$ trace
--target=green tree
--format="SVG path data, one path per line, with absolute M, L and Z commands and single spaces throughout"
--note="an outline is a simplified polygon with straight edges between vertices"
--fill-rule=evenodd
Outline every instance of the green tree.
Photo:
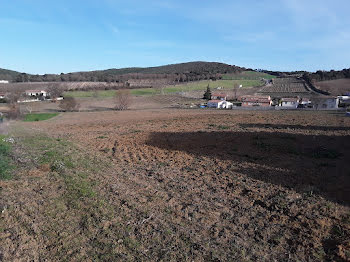
M 211 91 L 209 85 L 209 83 L 206 90 L 206 92 L 204 94 L 203 98 L 207 100 L 210 100 L 211 98 Z

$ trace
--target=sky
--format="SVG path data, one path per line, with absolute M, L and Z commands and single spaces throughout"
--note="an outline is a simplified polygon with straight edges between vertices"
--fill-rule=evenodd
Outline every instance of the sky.
M 70 72 L 129 67 L 144 67 L 194 61 L 216 61 L 249 68 L 285 71 L 304 70 L 311 71 L 350 68 L 350 0 L 175 0 L 62 0 L 58 1 L 38 0 L 0 0 L 0 67 L 13 70 L 35 74 Z

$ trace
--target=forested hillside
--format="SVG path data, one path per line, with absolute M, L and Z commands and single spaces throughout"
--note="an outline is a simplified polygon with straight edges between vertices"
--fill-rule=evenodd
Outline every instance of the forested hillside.
M 190 62 L 188 63 L 175 64 L 155 67 L 141 68 L 132 68 L 112 69 L 96 71 L 68 73 L 66 74 L 62 73 L 58 75 L 56 74 L 34 75 L 6 70 L 1 70 L 5 73 L 2 79 L 14 82 L 73 82 L 77 81 L 106 82 L 125 82 L 129 80 L 148 79 L 154 80 L 161 79 L 165 79 L 169 82 L 181 82 L 194 81 L 206 79 L 220 79 L 222 74 L 233 73 L 238 73 L 243 71 L 246 69 L 221 63 L 211 62 Z
M 5 69 L 1 69 L 0 67 L 0 80 L 7 80 L 11 81 L 15 80 L 20 73 L 15 71 Z
M 329 71 L 322 71 L 320 70 L 315 73 L 310 74 L 311 79 L 312 79 L 315 81 L 326 81 L 339 79 L 350 78 L 350 67 L 349 69 L 345 69 L 338 71 L 333 70 Z

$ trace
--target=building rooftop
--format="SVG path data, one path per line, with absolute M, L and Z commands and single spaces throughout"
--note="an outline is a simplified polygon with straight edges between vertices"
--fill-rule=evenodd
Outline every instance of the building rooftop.
M 44 90 L 27 90 L 25 92 L 30 93 L 34 93 L 47 92 Z
M 300 99 L 296 98 L 282 98 L 281 101 L 284 102 L 296 102 Z
M 223 100 L 209 100 L 208 103 L 210 102 L 213 103 L 223 102 Z
M 212 93 L 212 96 L 219 97 L 227 97 L 227 94 L 223 93 Z
M 241 97 L 241 101 L 246 102 L 261 102 L 270 103 L 271 99 L 271 97 L 269 96 L 260 96 L 246 95 L 248 96 L 243 96 Z

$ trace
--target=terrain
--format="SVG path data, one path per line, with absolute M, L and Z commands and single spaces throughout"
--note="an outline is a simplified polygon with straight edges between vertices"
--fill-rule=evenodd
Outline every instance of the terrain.
M 349 78 L 345 79 L 340 79 L 334 80 L 315 82 L 316 87 L 320 89 L 328 92 L 332 95 L 343 95 L 346 93 L 350 93 L 350 79 Z
M 217 78 L 221 74 L 244 72 L 246 69 L 237 66 L 214 62 L 200 62 L 192 62 L 144 68 L 130 68 L 112 69 L 84 72 L 77 72 L 69 73 L 36 75 L 0 69 L 0 79 L 7 80 L 14 82 L 79 82 L 83 81 L 94 82 L 113 82 L 122 83 L 131 79 L 152 79 L 153 81 L 157 79 L 163 79 L 170 83 L 175 82 L 179 82 L 194 81 L 204 79 L 209 79 Z
M 0 258 L 6 261 L 114 261 L 119 260 L 146 261 L 342 261 L 349 259 L 350 235 L 350 165 L 348 158 L 350 151 L 350 119 L 340 113 L 312 111 L 233 111 L 166 109 L 63 113 L 49 120 L 36 122 L 10 122 L 9 137 L 13 138 L 11 158 L 18 167 L 11 180 L 1 180 Z

